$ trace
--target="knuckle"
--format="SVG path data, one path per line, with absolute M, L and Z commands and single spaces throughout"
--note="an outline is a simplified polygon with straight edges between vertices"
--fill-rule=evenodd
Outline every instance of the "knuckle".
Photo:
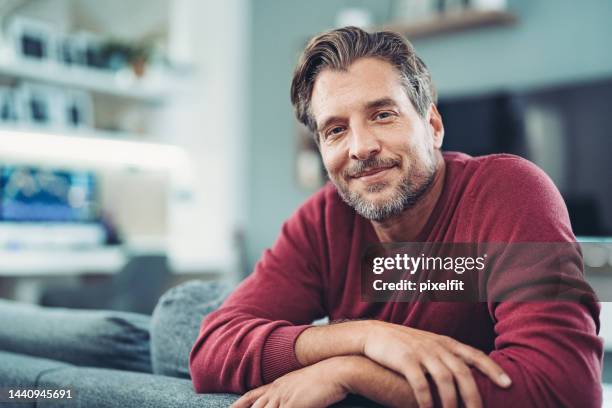
M 400 359 L 400 361 L 409 364 L 414 362 L 416 358 L 416 355 L 414 351 L 412 350 L 406 350 L 401 354 Z
M 413 385 L 413 387 L 414 391 L 419 394 L 429 394 L 429 387 L 427 383 L 425 382 L 419 382 Z
M 459 364 L 457 368 L 455 370 L 456 374 L 462 377 L 472 376 L 471 375 L 471 370 L 464 364 Z
M 449 371 L 441 371 L 437 376 L 437 378 L 440 382 L 445 383 L 449 383 L 453 381 L 453 377 Z
M 449 336 L 444 335 L 440 335 L 439 337 L 438 335 L 438 341 L 441 343 L 445 344 L 449 344 L 453 342 L 453 338 L 452 340 Z
M 457 348 L 460 343 L 453 339 L 453 338 L 446 336 L 440 336 L 441 338 L 439 342 L 440 345 L 448 350 L 452 350 Z

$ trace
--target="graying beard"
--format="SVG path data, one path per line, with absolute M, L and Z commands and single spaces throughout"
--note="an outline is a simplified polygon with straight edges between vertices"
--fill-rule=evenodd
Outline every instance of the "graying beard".
M 409 181 L 407 177 L 403 178 L 402 183 L 398 186 L 396 194 L 389 200 L 381 205 L 376 205 L 372 202 L 368 202 L 355 192 L 347 192 L 340 188 L 337 189 L 342 199 L 358 213 L 365 218 L 370 220 L 379 222 L 398 215 L 406 209 L 413 207 L 432 184 L 435 176 L 435 164 L 430 170 L 424 183 L 415 190 Z M 386 187 L 387 183 L 378 183 L 368 188 L 368 192 L 376 192 L 380 191 Z

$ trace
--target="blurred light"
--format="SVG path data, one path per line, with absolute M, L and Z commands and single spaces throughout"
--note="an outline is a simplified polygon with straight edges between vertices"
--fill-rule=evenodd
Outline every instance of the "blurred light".
M 591 244 L 583 246 L 583 256 L 585 264 L 590 267 L 595 268 L 599 268 L 605 266 L 608 260 L 609 255 L 608 251 L 606 247 L 595 244 Z
M 360 8 L 346 8 L 339 11 L 336 16 L 335 23 L 336 27 L 354 26 L 365 29 L 373 25 L 372 17 L 370 12 L 368 10 Z
M 117 167 L 142 170 L 175 171 L 179 170 L 190 162 L 189 158 L 184 150 L 176 146 L 135 141 L 85 136 L 71 136 L 14 130 L 0 130 L 0 159 L 4 162 L 50 165 L 70 168 L 81 167 L 86 169 Z

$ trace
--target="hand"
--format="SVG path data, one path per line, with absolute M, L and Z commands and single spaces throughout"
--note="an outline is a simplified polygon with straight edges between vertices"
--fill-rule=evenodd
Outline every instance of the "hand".
M 501 368 L 483 352 L 461 343 L 449 337 L 380 321 L 369 321 L 370 326 L 367 331 L 363 346 L 363 355 L 380 364 L 403 375 L 411 386 L 420 408 L 433 406 L 430 389 L 425 374 L 429 374 L 435 383 L 442 403 L 445 408 L 455 408 L 457 404 L 457 395 L 455 382 L 466 408 L 482 408 L 482 401 L 469 366 L 474 366 L 490 378 L 499 386 L 505 388 L 511 385 L 510 379 Z
M 231 405 L 231 408 L 246 408 L 250 407 L 257 408 L 270 408 L 285 407 L 298 408 L 302 407 L 309 408 L 326 407 L 347 397 L 348 389 L 345 380 L 348 374 L 347 367 L 342 361 L 345 357 L 334 357 L 289 373 L 271 383 L 249 391 Z

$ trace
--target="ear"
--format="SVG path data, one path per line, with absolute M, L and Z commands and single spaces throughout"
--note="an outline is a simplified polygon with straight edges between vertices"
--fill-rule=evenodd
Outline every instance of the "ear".
M 444 128 L 441 115 L 437 109 L 436 105 L 432 103 L 429 108 L 427 116 L 427 123 L 432 131 L 432 133 L 434 144 L 434 148 L 441 149 L 443 141 L 444 135 Z

